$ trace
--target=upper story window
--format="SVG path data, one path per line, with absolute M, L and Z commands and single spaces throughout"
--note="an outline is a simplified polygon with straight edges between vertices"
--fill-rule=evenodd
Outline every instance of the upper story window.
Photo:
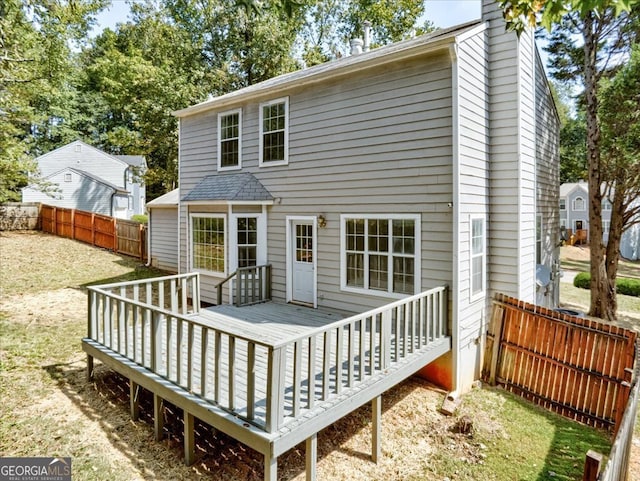
M 610 211 L 612 208 L 612 204 L 607 199 L 603 199 L 602 202 L 602 210 L 605 211 Z
M 374 215 L 342 216 L 341 284 L 343 289 L 374 294 L 387 293 L 391 295 L 403 294 L 414 294 L 419 288 L 419 275 L 420 217 L 414 215 L 380 216 Z
M 259 160 L 260 166 L 273 165 L 286 165 L 288 162 L 288 98 L 283 98 L 260 104 L 259 124 L 260 122 L 260 137 Z
M 64 176 L 64 181 L 67 182 L 71 182 L 72 180 L 72 174 L 70 173 L 65 173 Z
M 201 271 L 218 274 L 225 274 L 226 258 L 226 236 L 225 232 L 226 224 L 224 215 L 216 214 L 206 214 L 192 214 L 190 226 L 191 252 L 191 268 L 197 271 Z
M 576 211 L 584 211 L 585 209 L 585 200 L 581 197 L 576 197 L 573 201 L 573 210 Z
M 559 204 L 559 206 L 560 210 L 566 210 L 566 200 L 564 199 L 560 199 Z
M 229 170 L 241 168 L 241 126 L 242 120 L 241 109 L 218 114 L 218 170 Z

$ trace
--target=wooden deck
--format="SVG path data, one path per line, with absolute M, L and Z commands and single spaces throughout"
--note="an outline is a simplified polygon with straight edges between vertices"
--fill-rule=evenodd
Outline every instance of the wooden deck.
M 316 433 L 367 402 L 374 401 L 374 413 L 379 412 L 379 396 L 426 364 L 450 350 L 451 341 L 447 333 L 445 288 L 440 288 L 358 315 L 271 302 L 242 307 L 223 305 L 203 310 L 188 304 L 188 298 L 198 299 L 198 275 L 182 275 L 144 282 L 91 288 L 89 296 L 89 336 L 83 340 L 83 348 L 88 354 L 90 371 L 94 357 L 131 379 L 132 392 L 139 385 L 153 392 L 159 408 L 163 398 L 185 409 L 185 460 L 193 462 L 193 449 L 186 431 L 195 416 L 248 445 L 265 455 L 265 480 L 275 479 L 278 456 L 304 440 L 312 451 Z M 315 453 L 308 453 L 308 479 L 314 479 Z M 161 416 L 156 416 L 156 437 L 161 435 Z M 374 460 L 379 452 L 379 440 L 374 440 Z M 132 400 L 132 416 L 137 412 Z

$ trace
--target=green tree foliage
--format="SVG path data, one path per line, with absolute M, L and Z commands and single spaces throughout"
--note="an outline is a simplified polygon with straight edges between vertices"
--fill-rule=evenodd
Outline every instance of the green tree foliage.
M 371 25 L 370 32 L 371 48 L 406 39 L 433 30 L 433 24 L 428 21 L 418 25 L 418 20 L 425 14 L 424 2 L 419 0 L 386 0 L 382 1 L 360 0 L 316 0 L 309 5 L 307 19 L 300 35 L 303 51 L 303 59 L 307 67 L 349 54 L 350 39 L 363 38 L 363 23 L 368 20 Z
M 640 26 L 640 0 L 499 0 L 508 28 L 520 32 L 529 26 L 537 25 L 538 21 L 551 32 L 551 43 L 549 49 L 553 71 L 556 78 L 568 81 L 578 81 L 585 89 L 581 100 L 584 106 L 586 131 L 586 150 L 589 193 L 589 236 L 591 263 L 591 296 L 590 315 L 611 320 L 616 318 L 617 305 L 615 287 L 617 272 L 618 247 L 623 225 L 618 218 L 623 214 L 613 209 L 607 246 L 603 244 L 602 213 L 602 201 L 605 194 L 600 187 L 604 182 L 611 186 L 610 172 L 602 158 L 601 143 L 601 124 L 598 117 L 598 86 L 601 79 L 611 75 L 619 68 L 633 44 L 637 42 Z
M 89 0 L 81 2 L 70 0 L 4 0 L 0 5 L 0 173 L 2 177 L 0 192 L 0 201 L 20 200 L 20 189 L 30 183 L 46 191 L 48 187 L 38 176 L 36 166 L 32 159 L 41 153 L 52 149 L 76 137 L 74 107 L 77 100 L 75 95 L 73 75 L 75 67 L 70 46 L 82 42 L 95 15 L 106 3 L 102 0 Z

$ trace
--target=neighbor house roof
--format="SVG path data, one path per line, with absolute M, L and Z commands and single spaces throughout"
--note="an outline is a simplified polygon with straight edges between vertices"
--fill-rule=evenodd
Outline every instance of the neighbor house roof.
M 205 177 L 189 192 L 181 200 L 186 202 L 209 201 L 234 201 L 238 202 L 249 201 L 254 201 L 258 202 L 267 201 L 273 201 L 273 197 L 269 192 L 258 180 L 255 176 L 250 173 L 232 173 L 234 174 L 211 175 Z
M 145 157 L 138 155 L 113 155 L 113 157 L 123 161 L 129 165 L 135 167 L 144 167 L 146 163 L 145 162 Z
M 588 183 L 584 182 L 585 181 L 581 181 L 576 183 L 564 183 L 560 185 L 560 194 L 559 192 L 560 197 L 565 197 L 569 195 L 575 188 L 579 187 L 583 188 L 588 193 Z
M 319 82 L 331 77 L 348 74 L 371 67 L 402 60 L 447 47 L 463 34 L 473 33 L 476 28 L 484 28 L 481 20 L 477 20 L 446 29 L 441 29 L 407 40 L 380 47 L 366 52 L 345 57 L 308 68 L 282 75 L 273 78 L 226 94 L 172 113 L 178 117 L 184 117 L 215 108 L 219 108 L 248 99 L 258 95 L 273 94 L 287 89 L 293 86 L 298 87 Z
M 177 206 L 179 201 L 179 188 L 175 189 L 162 195 L 151 201 L 146 204 L 147 207 L 168 207 Z
M 117 193 L 122 194 L 127 194 L 129 192 L 120 187 L 97 176 L 83 170 L 67 167 L 48 176 L 47 179 L 55 176 L 61 174 L 59 173 L 70 171 L 82 176 L 86 177 L 94 181 L 102 184 L 112 189 Z

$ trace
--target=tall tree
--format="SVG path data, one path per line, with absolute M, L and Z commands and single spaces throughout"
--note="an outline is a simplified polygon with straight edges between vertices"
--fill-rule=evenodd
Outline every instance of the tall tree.
M 75 68 L 72 58 L 70 44 L 81 44 L 97 12 L 104 7 L 106 0 L 90 0 L 79 2 L 72 0 L 6 0 L 0 3 L 0 172 L 3 179 L 0 189 L 0 200 L 19 200 L 21 187 L 37 182 L 42 189 L 46 184 L 40 182 L 33 158 L 61 142 L 76 137 L 72 123 L 74 103 L 73 79 Z
M 306 23 L 300 34 L 303 51 L 303 59 L 308 66 L 340 57 L 348 53 L 350 40 L 363 36 L 363 25 L 366 20 L 370 22 L 371 47 L 375 47 L 398 41 L 433 30 L 433 24 L 428 21 L 419 22 L 425 12 L 424 2 L 420 0 L 386 0 L 382 1 L 362 0 L 316 0 L 309 5 Z
M 602 166 L 607 180 L 604 195 L 612 204 L 609 236 L 606 248 L 607 269 L 609 274 L 611 266 L 616 265 L 619 257 L 621 237 L 622 233 L 631 226 L 640 222 L 640 44 L 635 44 L 630 59 L 615 76 L 612 80 L 604 80 L 601 89 L 601 100 L 599 106 L 599 115 L 602 126 Z
M 589 207 L 589 227 L 591 290 L 590 315 L 610 320 L 616 319 L 617 304 L 615 286 L 617 271 L 617 256 L 607 260 L 603 238 L 602 217 L 603 183 L 607 181 L 607 173 L 603 167 L 601 152 L 601 125 L 598 118 L 598 85 L 601 78 L 612 73 L 638 38 L 638 11 L 640 0 L 574 0 L 567 2 L 560 0 L 499 0 L 508 27 L 519 32 L 528 26 L 535 25 L 540 17 L 542 24 L 551 32 L 553 44 L 550 48 L 556 77 L 567 80 L 578 80 L 584 87 L 583 100 L 585 108 L 585 119 L 587 135 L 586 147 L 588 167 Z

